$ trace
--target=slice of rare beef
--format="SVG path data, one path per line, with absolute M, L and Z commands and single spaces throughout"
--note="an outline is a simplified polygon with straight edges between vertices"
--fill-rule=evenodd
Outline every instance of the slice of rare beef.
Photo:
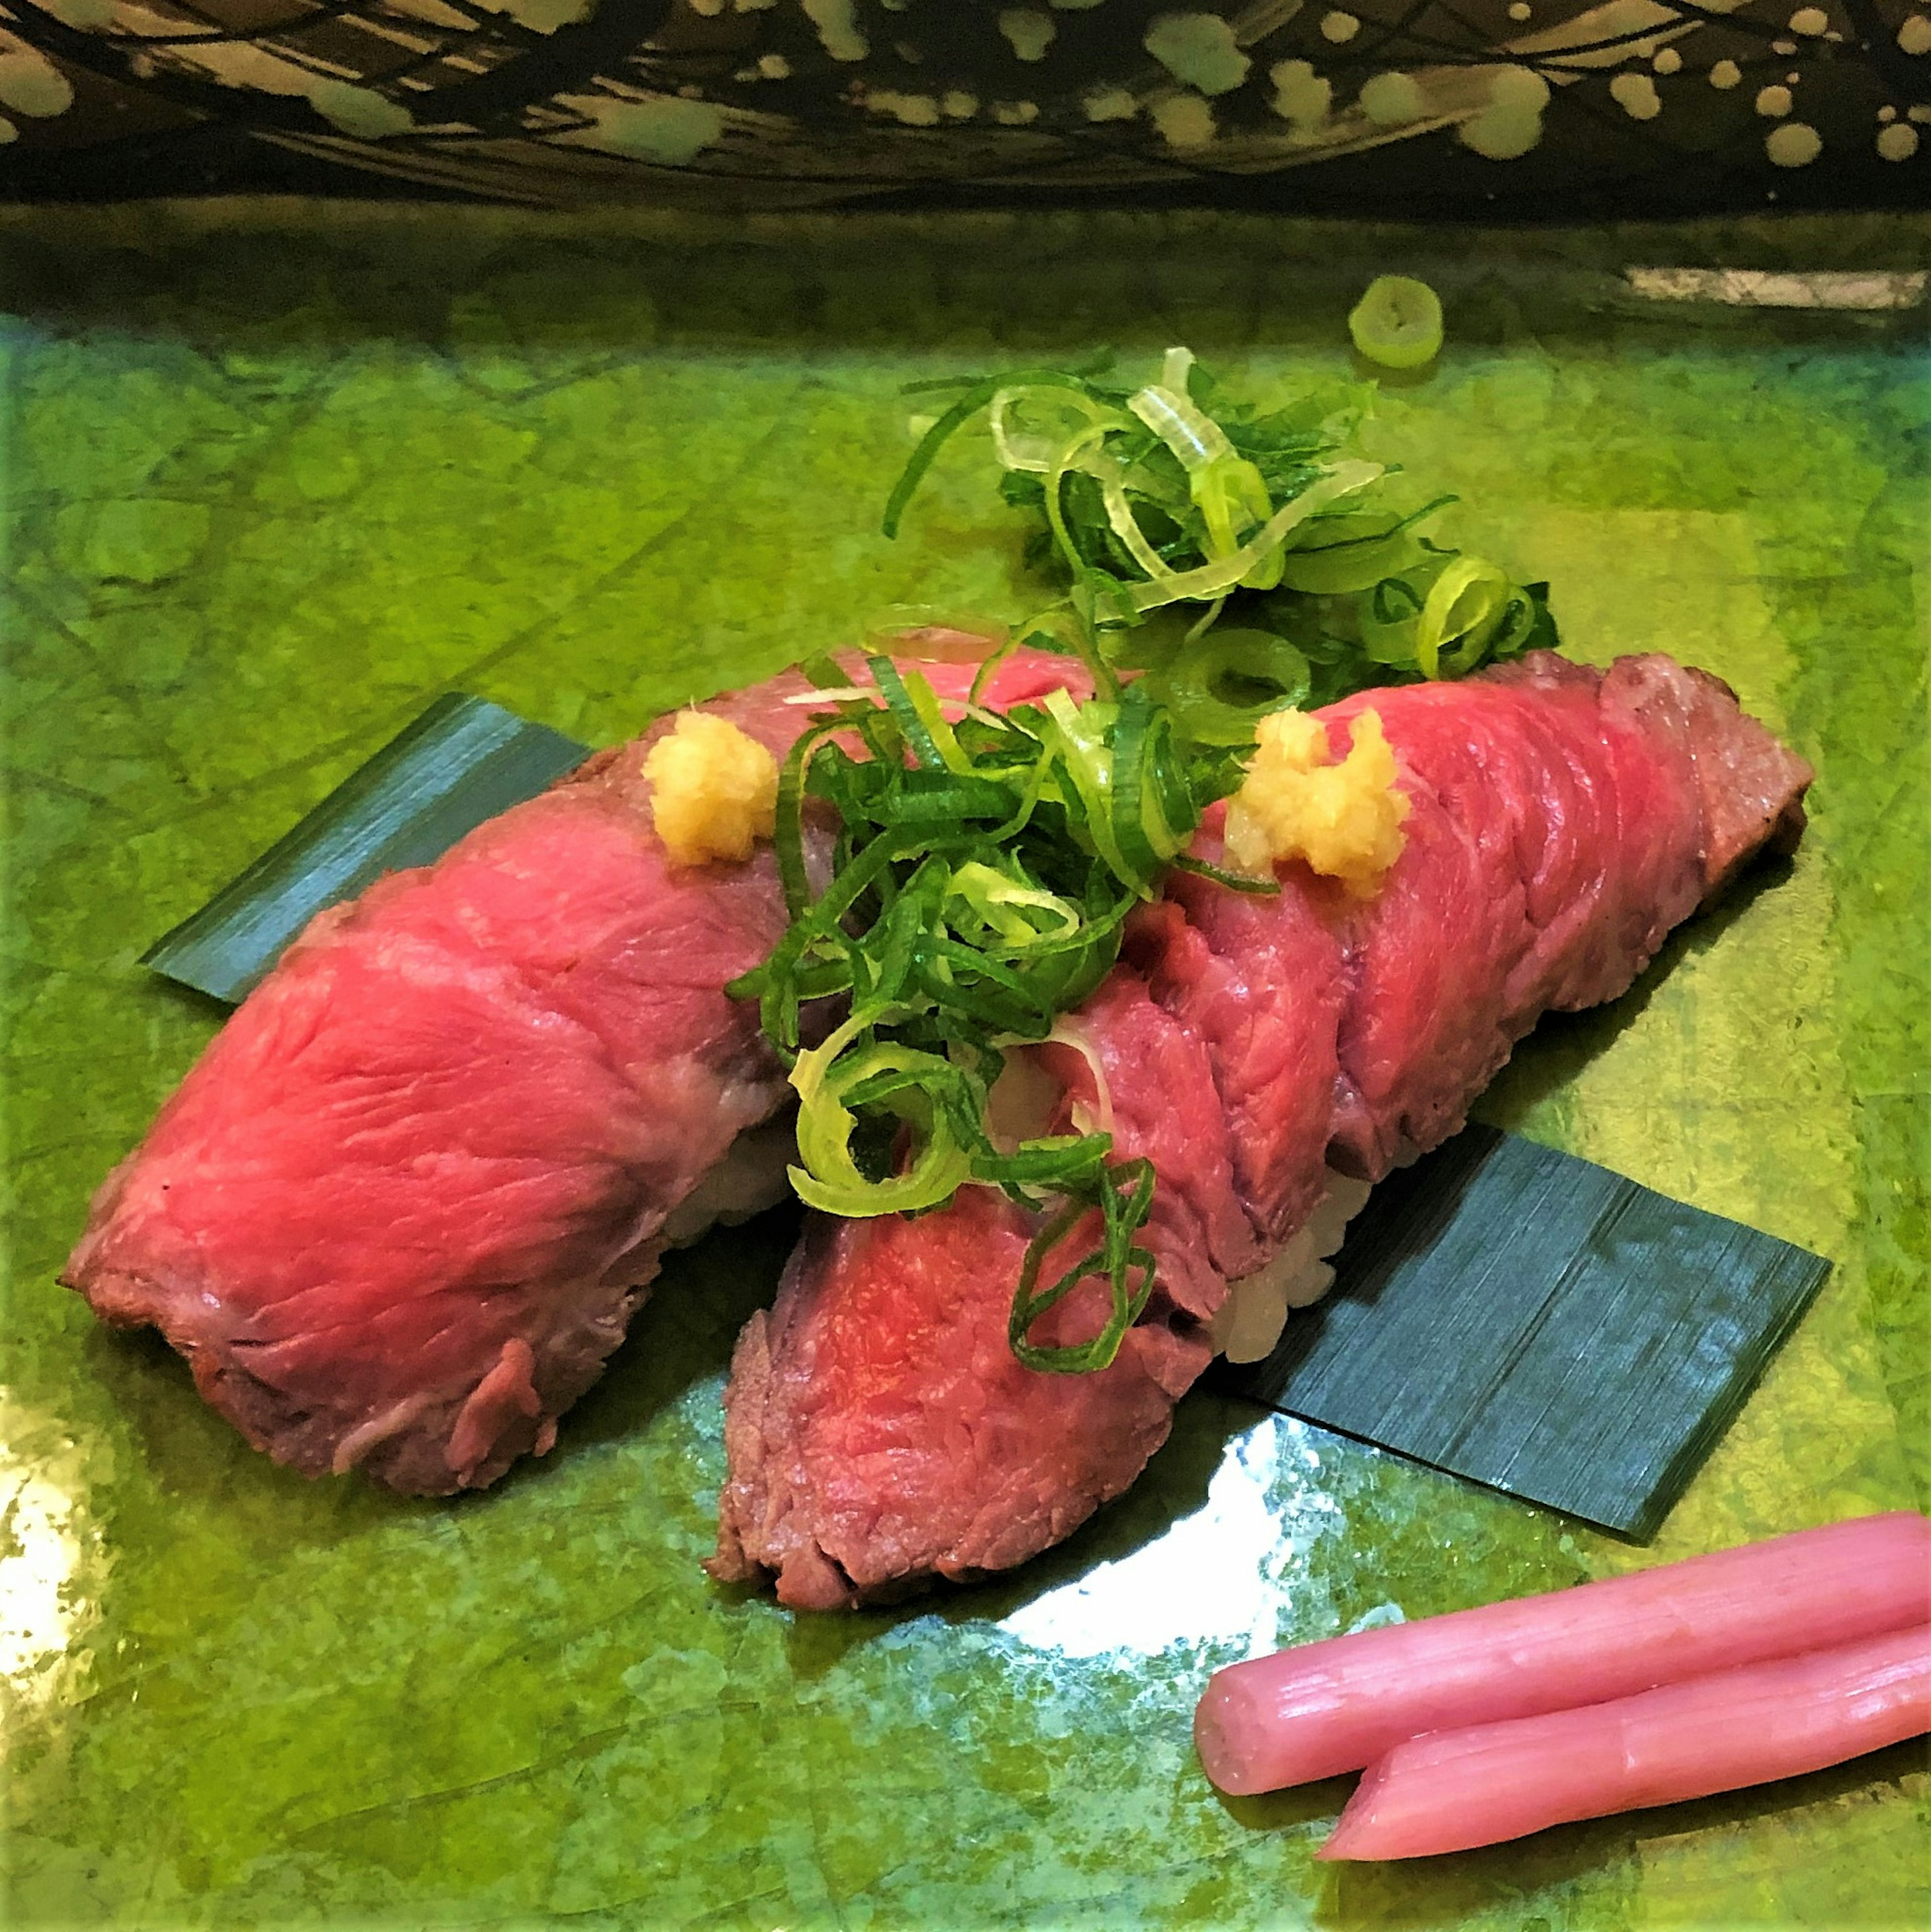
M 799 1608 L 835 1608 L 936 1575 L 959 1580 L 1012 1566 L 1057 1541 L 1129 1484 L 1168 1433 L 1173 1406 L 1211 1358 L 1204 1341 L 1159 1318 L 1133 1328 L 1108 1369 L 1084 1376 L 1036 1374 L 1014 1358 L 1006 1333 L 1012 1290 L 1033 1224 L 1002 1194 L 973 1187 L 934 1216 L 850 1220 L 811 1214 L 771 1311 L 754 1315 L 736 1346 L 726 1418 L 729 1474 L 713 1574 L 730 1580 L 775 1574 L 781 1600 Z M 1033 1331 L 1040 1342 L 1072 1340 L 1103 1319 L 1097 1284 L 1087 1283 Z
M 957 1580 L 1010 1566 L 1057 1541 L 1131 1480 L 1165 1433 L 1173 1403 L 1211 1358 L 1204 1328 L 1225 1296 L 1227 1277 L 1258 1264 L 1258 1250 L 1234 1190 L 1226 1126 L 1204 1046 L 1157 1004 L 1137 974 L 1123 968 L 1057 1030 L 1062 1042 L 1039 1050 L 1063 1090 L 1058 1112 L 1036 1124 L 1045 1132 L 1104 1126 L 1121 1157 L 1150 1157 L 1162 1178 L 1154 1212 L 1138 1238 L 1156 1262 L 1154 1295 L 1106 1370 L 1077 1376 L 1036 1372 L 1017 1360 L 1008 1342 L 1007 1314 L 1036 1219 L 994 1190 L 970 1187 L 934 1215 L 850 1222 L 811 1216 L 771 1313 L 754 1316 L 735 1352 L 727 1418 L 730 1474 L 715 1574 L 734 1580 L 775 1570 L 782 1600 L 821 1609 L 931 1574 Z M 1085 1340 L 1105 1322 L 1109 1298 L 1102 1283 L 1090 1279 L 1033 1327 L 1030 1339 L 1044 1346 Z M 1039 1279 L 1048 1285 L 1096 1245 L 1097 1215 L 1075 1226 L 1045 1258 Z
M 642 760 L 655 730 L 474 831 L 433 866 L 394 875 L 318 917 L 210 1045 L 136 1151 L 107 1178 L 63 1277 L 112 1323 L 157 1327 L 190 1364 L 199 1390 L 257 1447 L 310 1475 L 358 1467 L 397 1490 L 433 1494 L 489 1484 L 523 1454 L 548 1448 L 561 1413 L 595 1380 L 641 1300 L 667 1241 L 689 1238 L 688 1216 L 670 1220 L 749 1129 L 789 1100 L 783 1069 L 760 1033 L 756 1006 L 728 998 L 724 986 L 769 953 L 787 919 L 770 849 L 741 864 L 673 865 L 653 832 Z M 806 723 L 805 681 L 793 673 L 710 706 L 781 754 Z M 990 698 L 1008 704 L 1081 680 L 1066 660 L 1026 654 L 1001 668 Z M 964 695 L 971 667 L 922 666 L 953 700 Z
M 1543 654 L 1467 682 L 1368 692 L 1323 713 L 1339 757 L 1363 708 L 1378 712 L 1411 805 L 1405 851 L 1373 897 L 1360 901 L 1291 863 L 1271 899 L 1177 874 L 1165 902 L 1135 922 L 1117 977 L 1141 986 L 1204 1052 L 1224 1120 L 1230 1173 L 1262 1262 L 1286 1246 L 1329 1190 L 1329 1164 L 1369 1181 L 1459 1128 L 1469 1105 L 1543 1010 L 1612 998 L 1633 980 L 1669 931 L 1761 846 L 1795 842 L 1810 770 L 1741 711 L 1726 686 L 1661 656 L 1624 659 L 1605 674 Z M 1189 1204 L 1166 1222 L 1162 1263 L 1180 1286 L 1156 1296 L 1112 1369 L 1090 1377 L 1034 1375 L 1006 1347 L 1006 1315 L 1031 1222 L 1006 1202 L 968 1188 L 946 1210 L 893 1223 L 812 1224 L 772 1311 L 745 1331 L 727 1394 L 727 1461 L 716 1574 L 775 1576 L 781 1600 L 819 1608 L 1001 1566 L 1043 1549 L 1129 1485 L 1168 1432 L 1169 1405 L 1210 1358 L 1202 1326 L 1241 1244 L 1201 1232 L 1180 1253 L 1200 1176 L 1190 1163 L 1173 1181 Z M 1157 1118 L 1197 1119 L 1192 1101 L 1160 1102 L 1163 1076 L 1143 1050 L 1114 1060 L 1153 1070 L 1134 1128 L 1162 1177 L 1190 1135 L 1161 1132 Z M 1218 815 L 1203 829 L 1201 856 L 1216 855 Z

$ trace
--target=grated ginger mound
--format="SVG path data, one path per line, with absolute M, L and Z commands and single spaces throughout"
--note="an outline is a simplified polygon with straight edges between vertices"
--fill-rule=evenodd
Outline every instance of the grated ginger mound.
M 672 859 L 682 865 L 749 858 L 757 838 L 770 837 L 774 830 L 779 773 L 776 761 L 766 748 L 729 721 L 694 710 L 681 714 L 673 731 L 658 742 L 647 754 L 643 771 L 651 785 L 653 825 Z
M 1225 850 L 1231 867 L 1257 877 L 1267 876 L 1279 862 L 1300 858 L 1316 873 L 1340 878 L 1357 896 L 1370 896 L 1403 849 L 1410 801 L 1396 786 L 1396 764 L 1375 711 L 1364 710 L 1354 720 L 1351 747 L 1345 760 L 1333 764 L 1326 729 L 1318 719 L 1292 708 L 1268 714 L 1259 722 L 1258 748 L 1243 784 L 1229 802 L 1225 830 Z

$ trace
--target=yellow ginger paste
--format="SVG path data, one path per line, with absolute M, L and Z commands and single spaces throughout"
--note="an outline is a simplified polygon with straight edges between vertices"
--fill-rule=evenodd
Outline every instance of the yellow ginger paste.
M 709 714 L 688 710 L 647 754 L 643 771 L 652 787 L 652 806 L 654 826 L 673 861 L 691 866 L 715 859 L 742 860 L 750 856 L 755 840 L 773 833 L 779 773 L 777 763 L 765 747 L 730 722 Z
M 1270 713 L 1259 722 L 1257 751 L 1243 785 L 1229 802 L 1225 845 L 1230 867 L 1255 876 L 1267 876 L 1277 862 L 1299 857 L 1318 873 L 1341 878 L 1357 896 L 1370 896 L 1402 850 L 1410 800 L 1395 785 L 1396 764 L 1375 711 L 1364 710 L 1354 720 L 1351 748 L 1342 763 L 1332 764 L 1327 732 L 1320 720 L 1293 708 Z

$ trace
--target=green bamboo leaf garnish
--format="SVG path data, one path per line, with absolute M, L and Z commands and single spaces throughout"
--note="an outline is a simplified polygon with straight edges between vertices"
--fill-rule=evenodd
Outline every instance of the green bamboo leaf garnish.
M 1222 1388 L 1642 1540 L 1653 1535 L 1828 1275 L 1828 1261 L 1780 1240 L 1666 1198 L 1577 1157 L 1477 1124 L 1377 1186 L 1336 1258 L 1335 1287 L 1304 1318 L 1290 1322 L 1266 1360 L 1217 1372 Z

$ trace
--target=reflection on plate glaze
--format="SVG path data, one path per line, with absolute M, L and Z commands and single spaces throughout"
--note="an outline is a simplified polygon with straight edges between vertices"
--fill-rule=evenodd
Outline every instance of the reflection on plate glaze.
M 106 1562 L 100 1529 L 88 1521 L 85 1450 L 48 1418 L 0 1389 L 0 1713 L 43 1711 L 76 1688 L 87 1658 L 79 1641 L 99 1619 L 97 1580 Z
M 1211 1646 L 1228 1660 L 1273 1650 L 1295 1587 L 1305 1576 L 1306 1555 L 1315 1539 L 1341 1520 L 1340 1502 L 1321 1482 L 1321 1460 L 1306 1424 L 1270 1414 L 1229 1440 L 1201 1508 L 1129 1555 L 1047 1592 L 1004 1619 L 997 1628 L 1029 1647 L 1074 1658 L 1152 1657 L 1179 1644 Z

